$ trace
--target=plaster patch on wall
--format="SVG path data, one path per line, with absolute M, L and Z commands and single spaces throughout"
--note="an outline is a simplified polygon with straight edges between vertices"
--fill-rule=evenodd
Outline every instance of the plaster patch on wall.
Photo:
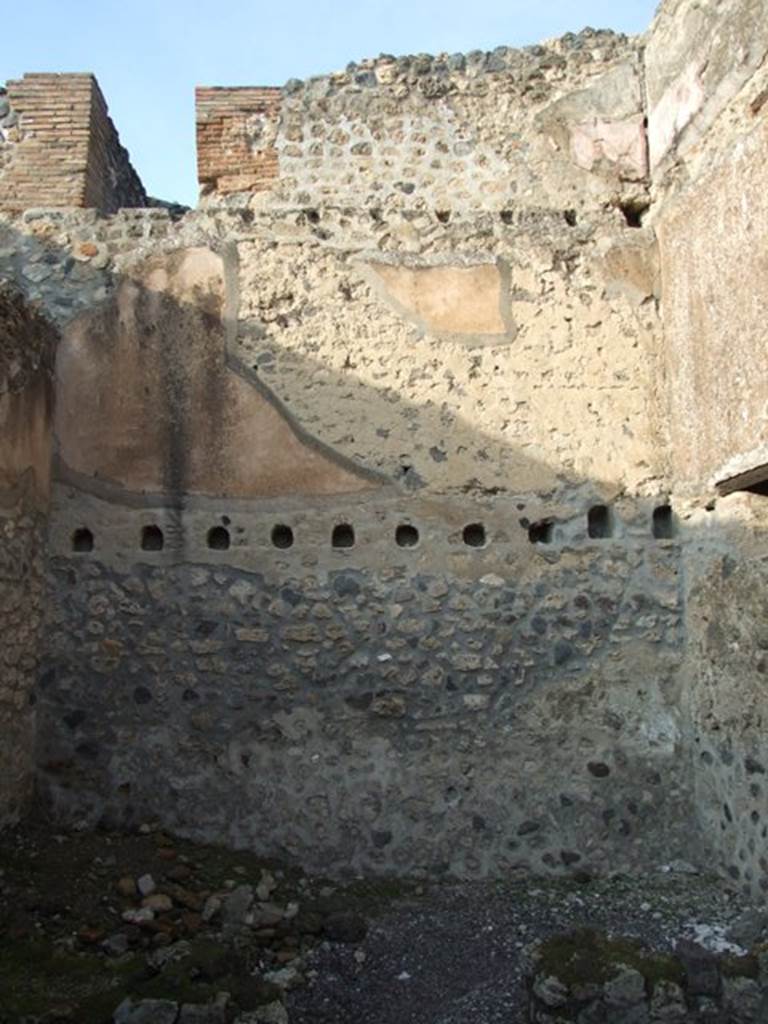
M 373 262 L 365 268 L 367 279 L 395 310 L 416 324 L 422 332 L 437 335 L 451 335 L 453 339 L 497 344 L 515 339 L 516 330 L 508 312 L 508 272 L 501 261 L 495 263 L 482 263 L 471 266 L 407 266 Z
M 587 171 L 591 171 L 603 162 L 614 165 L 623 176 L 631 180 L 642 180 L 648 171 L 645 130 L 643 114 L 638 114 L 624 121 L 612 121 L 597 119 L 572 125 L 570 145 L 571 157 L 576 165 Z

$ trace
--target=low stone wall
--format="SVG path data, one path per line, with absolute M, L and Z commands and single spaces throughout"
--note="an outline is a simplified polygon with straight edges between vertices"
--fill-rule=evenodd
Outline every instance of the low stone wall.
M 747 955 L 715 955 L 692 943 L 681 941 L 674 953 L 647 950 L 634 940 L 584 930 L 548 939 L 529 950 L 529 964 L 526 977 L 529 992 L 528 1019 L 532 1024 L 650 1024 L 664 1022 L 683 1024 L 758 1024 L 768 1015 L 768 946 L 757 946 Z

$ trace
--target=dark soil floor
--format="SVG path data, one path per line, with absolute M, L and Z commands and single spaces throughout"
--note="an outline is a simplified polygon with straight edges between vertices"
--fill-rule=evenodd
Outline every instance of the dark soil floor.
M 134 834 L 66 832 L 32 821 L 0 835 L 0 1024 L 109 1024 L 122 999 L 164 998 L 187 1004 L 203 1004 L 228 991 L 232 1017 L 281 1000 L 291 1024 L 511 1024 L 524 1021 L 524 949 L 535 939 L 584 925 L 638 938 L 654 949 L 669 949 L 684 935 L 721 943 L 724 929 L 745 910 L 744 901 L 686 865 L 661 865 L 653 875 L 596 880 L 585 876 L 549 880 L 527 877 L 479 883 L 357 879 L 341 885 L 241 852 L 194 844 L 146 826 Z

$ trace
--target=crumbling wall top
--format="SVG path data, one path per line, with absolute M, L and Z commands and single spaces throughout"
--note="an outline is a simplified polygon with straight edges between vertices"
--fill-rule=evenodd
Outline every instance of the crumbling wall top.
M 235 192 L 269 192 L 276 201 L 294 204 L 387 205 L 423 203 L 442 209 L 498 207 L 510 202 L 601 205 L 616 195 L 634 192 L 647 175 L 639 42 L 611 32 L 587 30 L 539 46 L 517 49 L 502 46 L 490 52 L 392 57 L 387 54 L 305 82 L 291 80 L 281 89 L 199 89 L 197 94 L 198 168 L 203 194 L 226 195 Z

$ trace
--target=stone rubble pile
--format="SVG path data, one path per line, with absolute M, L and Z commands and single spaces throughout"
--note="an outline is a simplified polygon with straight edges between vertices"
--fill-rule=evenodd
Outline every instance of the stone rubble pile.
M 678 940 L 673 953 L 652 952 L 634 941 L 583 929 L 531 944 L 527 951 L 528 1020 L 533 1024 L 717 1024 L 761 1024 L 768 1019 L 768 944 L 765 939 L 768 912 L 753 909 L 745 911 L 732 925 L 720 945 L 721 953 L 689 939 Z M 749 943 L 749 952 L 737 943 Z

